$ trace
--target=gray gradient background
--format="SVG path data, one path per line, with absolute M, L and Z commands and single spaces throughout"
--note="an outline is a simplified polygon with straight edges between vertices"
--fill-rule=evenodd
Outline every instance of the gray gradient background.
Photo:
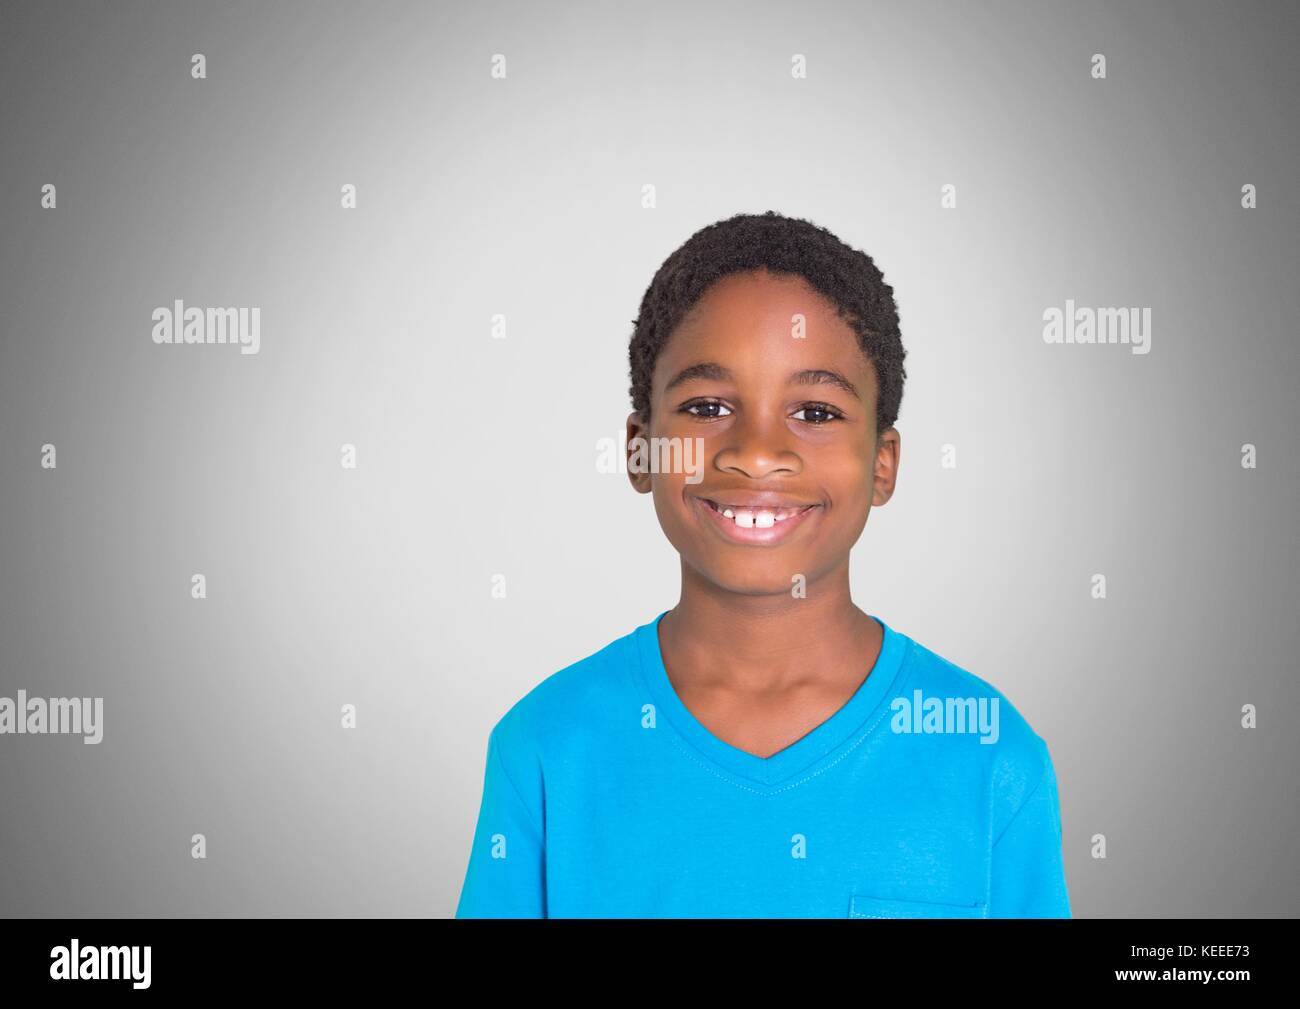
M 898 493 L 872 516 L 852 561 L 858 605 L 1002 689 L 1050 745 L 1060 784 L 1068 882 L 1076 916 L 1276 916 L 1296 913 L 1298 580 L 1296 92 L 1296 5 L 723 3 L 719 4 L 5 4 L 1 13 L 3 318 L 0 394 L 0 695 L 104 696 L 106 738 L 0 736 L 0 911 L 7 915 L 452 915 L 477 814 L 488 729 L 533 684 L 675 604 L 679 560 L 625 477 L 595 472 L 596 440 L 620 435 L 629 408 L 626 344 L 641 295 L 661 260 L 696 228 L 739 211 L 778 210 L 817 221 L 875 257 L 896 290 L 908 354 Z M 152 344 L 150 311 L 174 301 L 262 307 L 262 352 Z M 1151 306 L 1153 350 L 1044 345 L 1041 312 L 1069 298 L 1084 306 Z M 1091 573 L 1108 575 L 1109 600 L 1089 598 Z M 339 209 L 340 185 L 358 185 L 358 210 Z M 339 728 L 341 704 L 359 705 L 359 728 Z M 1239 728 L 1241 704 L 1258 705 L 1259 729 Z M 341 443 L 358 445 L 358 470 L 339 467 Z M 189 78 L 193 52 L 208 55 L 208 80 Z M 208 575 L 208 600 L 188 596 L 193 572 Z M 39 209 L 43 183 L 58 185 L 58 210 Z M 1108 80 L 1089 78 L 1092 53 L 1107 54 Z M 1239 467 L 1242 443 L 1258 445 L 1259 469 Z M 58 470 L 39 467 L 42 443 L 57 444 Z M 208 836 L 208 860 L 190 859 L 192 833 Z M 489 598 L 492 574 L 508 576 L 508 600 Z M 939 468 L 942 444 L 957 445 L 959 469 Z M 790 79 L 794 52 L 807 54 L 809 79 Z M 939 189 L 958 186 L 958 210 L 940 210 Z M 508 339 L 489 338 L 492 314 L 508 316 Z M 1260 209 L 1239 208 L 1246 182 L 1258 186 Z M 658 186 L 658 209 L 639 207 L 644 182 Z M 1106 834 L 1109 858 L 1090 858 L 1092 834 Z M 496 52 L 508 57 L 507 80 L 488 75 Z

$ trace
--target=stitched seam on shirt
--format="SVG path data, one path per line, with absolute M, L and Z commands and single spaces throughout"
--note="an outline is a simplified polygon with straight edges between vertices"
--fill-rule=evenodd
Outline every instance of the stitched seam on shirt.
M 1038 781 L 1025 798 L 1007 823 L 999 833 L 997 838 L 993 842 L 994 848 L 1014 823 L 1022 811 L 1027 807 L 1034 796 L 1046 780 L 1050 764 L 1045 763 L 1043 770 Z M 1040 745 L 1042 745 L 1042 739 L 1038 739 Z
M 675 729 L 671 737 L 674 744 L 691 759 L 716 777 L 746 791 L 765 797 L 772 797 L 793 789 L 828 771 L 837 764 L 846 758 L 866 740 L 891 708 L 887 704 L 853 744 L 831 763 L 799 780 L 771 791 L 764 791 L 735 781 L 721 774 L 714 768 L 705 762 L 679 739 Z M 908 646 L 907 653 L 903 658 L 900 670 L 907 669 L 906 675 L 899 683 L 900 692 L 909 680 L 913 672 L 910 662 L 915 644 L 911 642 Z
M 871 914 L 863 912 L 850 912 L 850 918 L 884 919 L 897 920 L 893 916 L 882 914 Z M 986 918 L 986 913 L 980 916 Z
M 544 832 L 537 823 L 527 803 L 506 768 L 500 753 L 499 737 L 497 743 L 492 748 L 497 760 L 498 767 L 524 810 L 528 820 L 537 832 L 539 838 L 544 839 Z

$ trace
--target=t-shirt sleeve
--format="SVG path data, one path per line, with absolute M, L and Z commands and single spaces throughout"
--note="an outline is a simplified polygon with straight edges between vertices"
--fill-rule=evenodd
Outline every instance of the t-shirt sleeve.
M 544 838 L 540 813 L 526 802 L 507 769 L 507 759 L 503 759 L 499 725 L 489 735 L 483 791 L 469 862 L 456 912 L 455 918 L 546 918 L 544 860 Z
M 991 886 L 989 916 L 996 918 L 1070 918 L 1071 913 L 1063 863 L 1062 832 L 1056 777 L 1047 745 L 1039 738 L 1043 768 L 1037 783 L 995 841 L 992 850 Z

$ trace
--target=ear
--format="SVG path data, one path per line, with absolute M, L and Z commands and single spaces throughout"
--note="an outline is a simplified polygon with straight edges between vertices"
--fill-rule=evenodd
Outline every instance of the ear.
M 652 492 L 648 462 L 649 427 L 639 412 L 635 411 L 628 415 L 626 426 L 626 470 L 632 487 L 639 493 L 645 494 Z
M 873 507 L 884 505 L 891 499 L 896 485 L 901 451 L 901 434 L 891 425 L 878 435 L 876 443 L 876 455 L 873 472 Z

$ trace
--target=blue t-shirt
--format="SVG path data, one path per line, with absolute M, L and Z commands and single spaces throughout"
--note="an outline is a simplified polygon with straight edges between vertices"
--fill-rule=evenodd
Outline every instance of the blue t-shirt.
M 665 670 L 657 633 L 662 615 L 542 681 L 502 716 L 489 735 L 482 800 L 456 917 L 765 918 L 1069 917 L 1056 780 L 1048 747 L 997 689 L 883 623 L 884 644 L 870 675 L 837 713 L 791 745 L 765 759 L 732 746 L 705 729 L 678 698 Z

